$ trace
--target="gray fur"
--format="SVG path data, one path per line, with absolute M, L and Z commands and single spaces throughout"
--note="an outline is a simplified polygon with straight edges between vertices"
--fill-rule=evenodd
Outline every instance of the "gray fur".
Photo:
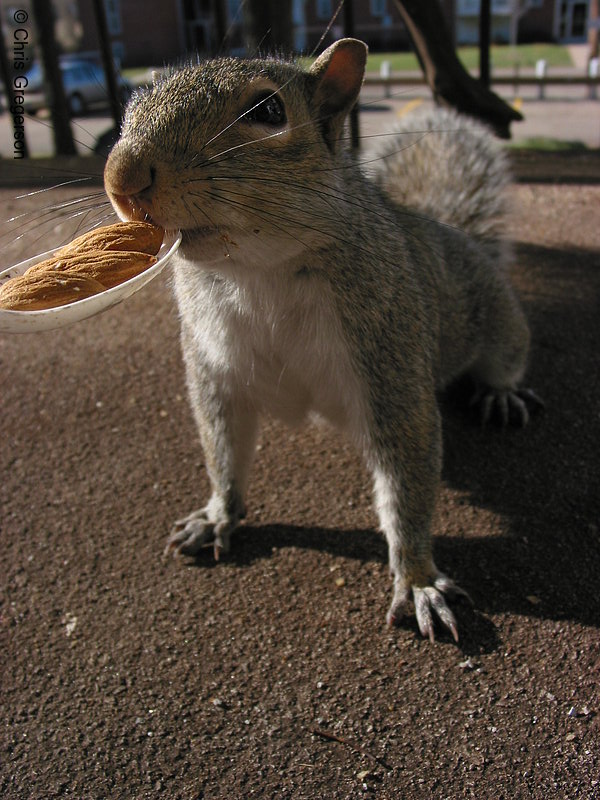
M 358 41 L 341 40 L 324 53 L 309 72 L 275 61 L 217 61 L 173 75 L 136 99 L 127 112 L 122 137 L 111 155 L 104 174 L 107 191 L 122 217 L 148 212 L 158 224 L 183 229 L 183 240 L 175 265 L 175 290 L 182 323 L 182 344 L 189 390 L 213 489 L 208 504 L 177 523 L 167 549 L 191 555 L 212 541 L 217 556 L 229 547 L 229 536 L 243 515 L 245 494 L 260 416 L 268 413 L 294 425 L 316 415 L 342 430 L 361 449 L 374 476 L 376 508 L 388 545 L 395 590 L 387 620 L 399 618 L 412 595 L 421 632 L 433 638 L 433 615 L 456 636 L 456 624 L 444 596 L 460 590 L 434 566 L 431 550 L 431 523 L 441 470 L 441 423 L 434 392 L 467 370 L 484 386 L 489 406 L 514 397 L 525 368 L 529 337 L 527 325 L 502 267 L 491 258 L 494 249 L 448 225 L 425 219 L 424 214 L 393 203 L 375 183 L 367 179 L 340 144 L 343 118 L 358 95 L 367 48 Z M 281 96 L 288 113 L 288 124 L 276 131 L 240 118 L 257 91 L 266 89 Z M 467 217 L 478 220 L 476 231 L 487 239 L 498 229 L 483 222 L 500 211 L 494 200 L 504 166 L 501 158 L 491 192 L 469 193 Z M 429 138 L 443 150 L 463 134 Z M 428 195 L 456 205 L 448 177 L 448 191 Z M 473 167 L 490 163 L 479 157 Z M 435 169 L 427 178 L 436 185 Z M 443 206 L 435 214 L 445 220 Z
M 504 237 L 506 220 L 509 209 L 507 191 L 511 175 L 508 158 L 501 145 L 482 124 L 447 108 L 435 107 L 418 109 L 404 116 L 390 133 L 376 155 L 378 160 L 374 161 L 373 178 L 398 205 L 417 210 L 439 221 L 456 227 L 474 236 L 486 238 Z

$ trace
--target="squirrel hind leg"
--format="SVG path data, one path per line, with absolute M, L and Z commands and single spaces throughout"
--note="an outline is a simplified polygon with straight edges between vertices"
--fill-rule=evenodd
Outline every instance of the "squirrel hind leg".
M 488 352 L 470 371 L 475 383 L 475 389 L 469 401 L 469 408 L 478 410 L 482 428 L 491 423 L 499 424 L 503 428 L 510 426 L 523 428 L 527 426 L 532 415 L 544 407 L 544 403 L 533 390 L 519 386 L 525 371 L 529 337 L 527 333 L 517 345 L 510 347 L 508 359 L 506 349 L 499 348 L 495 358 Z
M 524 314 L 512 292 L 503 286 L 503 291 L 497 292 L 488 315 L 485 339 L 478 358 L 469 370 L 476 387 L 469 404 L 471 408 L 478 407 L 482 425 L 497 421 L 503 428 L 509 425 L 524 427 L 528 424 L 531 415 L 544 407 L 544 403 L 532 390 L 520 387 L 526 368 L 530 339 L 530 333 Z
M 544 408 L 544 403 L 533 390 L 520 386 L 525 369 L 529 338 L 528 331 L 526 336 L 522 337 L 518 344 L 508 348 L 508 356 L 505 347 L 498 347 L 496 354 L 488 352 L 471 370 L 470 374 L 475 383 L 475 389 L 470 398 L 469 407 L 478 410 L 482 427 L 494 422 L 504 428 L 510 425 L 523 428 L 527 426 L 532 415 Z
M 519 427 L 524 427 L 529 423 L 531 415 L 543 409 L 545 405 L 543 401 L 533 390 L 526 388 L 521 388 L 506 390 L 495 389 L 488 386 L 479 386 L 472 397 L 469 406 L 478 408 L 482 427 L 493 421 L 499 422 L 503 428 L 510 424 Z

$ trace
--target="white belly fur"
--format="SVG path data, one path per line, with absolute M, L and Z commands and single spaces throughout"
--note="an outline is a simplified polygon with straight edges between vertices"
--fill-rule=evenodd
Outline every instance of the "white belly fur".
M 326 284 L 311 275 L 285 275 L 280 279 L 260 275 L 258 280 L 231 281 L 207 272 L 189 262 L 179 261 L 175 266 L 175 289 L 183 324 L 193 338 L 194 348 L 202 369 L 212 370 L 225 383 L 242 391 L 256 409 L 294 426 L 315 414 L 347 432 L 358 443 L 363 439 L 365 422 L 364 405 L 360 382 L 353 367 Z

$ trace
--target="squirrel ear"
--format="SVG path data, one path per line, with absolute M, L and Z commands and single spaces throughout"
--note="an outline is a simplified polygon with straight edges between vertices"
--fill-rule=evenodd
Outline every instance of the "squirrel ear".
M 309 73 L 317 78 L 317 82 L 312 101 L 313 108 L 322 126 L 327 143 L 332 148 L 341 131 L 345 116 L 357 100 L 363 81 L 368 50 L 367 45 L 356 39 L 346 38 L 336 42 L 321 54 L 310 68 Z

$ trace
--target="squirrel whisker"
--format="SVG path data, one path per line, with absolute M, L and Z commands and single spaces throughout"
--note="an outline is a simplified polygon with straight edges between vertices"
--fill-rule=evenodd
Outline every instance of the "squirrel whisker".
M 85 215 L 100 211 L 103 208 L 110 208 L 110 204 L 106 201 L 99 205 L 97 200 L 103 196 L 102 192 L 62 203 L 50 205 L 39 211 L 34 210 L 25 212 L 15 216 L 6 221 L 7 227 L 6 231 L 0 234 L 0 241 L 19 241 L 33 231 L 41 233 L 34 241 L 36 242 L 47 233 L 47 228 L 55 228 L 58 220 L 66 221 L 82 216 L 86 219 Z M 18 233 L 15 234 L 12 223 L 18 224 Z M 111 211 L 111 215 L 115 213 Z
M 314 194 L 327 201 L 329 206 L 335 212 L 333 217 L 324 217 L 321 213 L 320 218 L 331 222 L 335 225 L 339 225 L 340 221 L 346 221 L 340 214 L 339 201 L 345 206 L 352 206 L 360 210 L 380 212 L 381 208 L 376 202 L 367 202 L 362 199 L 357 200 L 327 185 L 327 190 L 319 190 L 310 185 L 259 176 L 252 176 L 252 182 L 264 182 L 285 186 L 289 188 Z M 427 223 L 432 221 L 432 217 L 414 210 L 406 208 L 399 208 L 398 213 L 406 217 Z M 229 177 L 221 176 L 212 176 L 211 181 L 215 183 L 231 181 L 238 184 L 242 176 L 234 176 Z M 299 197 L 297 207 L 289 205 L 290 210 L 295 209 L 305 212 L 306 206 Z M 438 223 L 450 230 L 459 231 L 458 227 L 449 223 Z M 428 248 L 432 248 L 432 243 L 419 237 L 415 239 Z M 264 202 L 271 203 L 277 208 L 281 209 L 281 200 L 265 200 Z M 405 236 L 412 238 L 413 232 L 409 227 L 402 231 Z M 432 250 L 434 254 L 439 255 L 438 251 Z M 252 194 L 246 196 L 252 200 Z M 230 194 L 234 190 L 227 190 Z
M 327 230 L 306 222 L 302 222 L 295 216 L 283 214 L 281 203 L 274 200 L 270 202 L 279 210 L 266 212 L 259 214 L 252 202 L 255 195 L 227 190 L 229 194 L 248 199 L 249 203 L 243 203 L 239 200 L 234 200 L 229 197 L 210 193 L 210 197 L 218 202 L 242 208 L 253 215 L 265 219 L 270 222 L 275 218 L 285 222 L 294 227 L 320 234 L 340 243 L 345 241 L 344 237 L 340 236 L 338 232 L 340 224 L 348 221 L 339 215 L 328 217 L 319 216 L 332 224 L 332 229 Z M 355 244 L 358 251 L 370 256 L 377 256 L 382 263 L 388 264 L 392 268 L 396 268 L 396 262 L 391 258 L 382 258 L 380 253 L 371 246 Z M 422 237 L 414 235 L 410 232 L 403 231 L 404 236 L 415 241 L 425 249 L 439 257 L 440 253 L 433 243 Z M 288 235 L 293 236 L 290 232 L 284 228 L 279 228 Z M 297 241 L 303 241 L 297 237 L 292 237 Z M 290 212 L 297 210 L 291 206 Z
M 82 197 L 74 198 L 58 203 L 45 206 L 41 210 L 36 208 L 21 213 L 7 219 L 3 220 L 3 224 L 9 224 L 23 219 L 29 216 L 34 217 L 36 221 L 42 216 L 83 202 L 92 201 L 97 201 L 98 198 L 103 198 L 105 203 L 108 204 L 105 193 L 101 190 L 92 194 L 86 195 Z M 21 195 L 14 198 L 16 200 L 24 199 L 38 193 L 38 191 Z

